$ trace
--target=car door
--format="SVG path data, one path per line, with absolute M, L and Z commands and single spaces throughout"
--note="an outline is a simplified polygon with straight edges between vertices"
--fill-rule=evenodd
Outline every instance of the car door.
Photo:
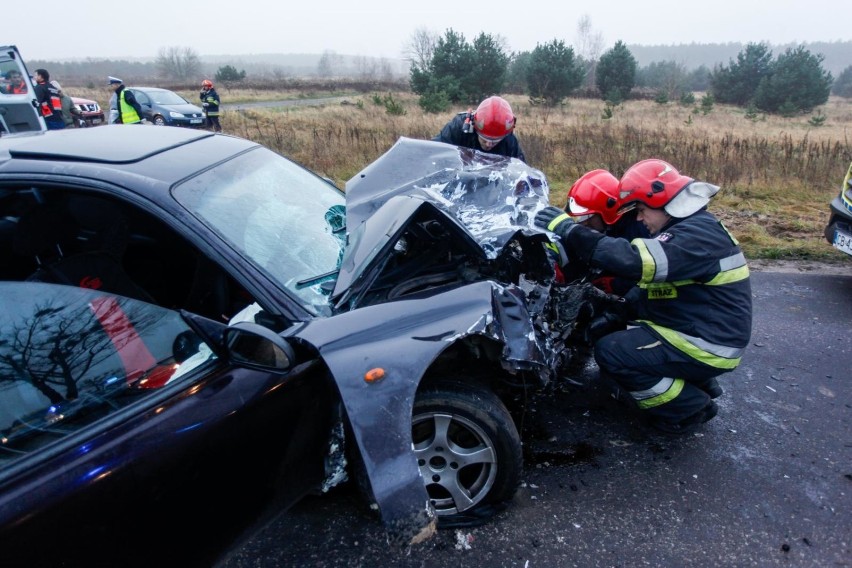
M 46 131 L 46 125 L 39 111 L 33 84 L 26 66 L 16 46 L 2 46 L 0 50 L 0 136 L 29 132 L 41 132 Z
M 70 188 L 29 187 L 6 191 L 0 201 L 0 229 L 14 224 L 13 234 L 0 230 L 0 239 L 14 251 L 0 267 L 0 541 L 16 545 L 0 547 L 0 566 L 39 565 L 34 558 L 91 558 L 94 552 L 151 561 L 189 538 L 199 547 L 171 553 L 175 565 L 186 565 L 225 546 L 241 518 L 252 517 L 274 494 L 277 505 L 285 506 L 322 482 L 334 410 L 333 397 L 320 369 L 306 355 L 277 368 L 230 358 L 225 344 L 226 323 L 187 312 L 184 306 L 212 317 L 231 306 L 228 300 L 208 298 L 215 278 L 211 268 L 186 265 L 201 254 L 150 213 L 112 196 L 79 193 Z M 192 278 L 203 280 L 198 296 Z M 37 241 L 46 236 L 51 244 L 43 247 Z M 154 543 L 139 537 L 156 533 Z M 130 271 L 114 264 L 121 257 Z
M 129 91 L 132 92 L 138 103 L 140 104 L 142 112 L 141 117 L 148 120 L 152 120 L 155 112 L 153 107 L 153 103 L 150 97 L 145 93 L 136 89 L 128 88 Z

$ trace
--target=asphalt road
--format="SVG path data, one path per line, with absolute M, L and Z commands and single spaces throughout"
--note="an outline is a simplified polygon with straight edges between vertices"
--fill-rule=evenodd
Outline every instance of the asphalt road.
M 495 567 L 773 566 L 802 567 L 852 566 L 852 276 L 753 272 L 754 326 L 751 344 L 739 368 L 719 378 L 726 393 L 717 400 L 721 413 L 701 431 L 685 438 L 665 438 L 646 429 L 640 420 L 613 399 L 597 378 L 594 362 L 583 369 L 577 385 L 565 384 L 538 397 L 522 420 L 526 454 L 524 481 L 513 502 L 484 526 L 440 530 L 430 541 L 403 549 L 387 545 L 379 520 L 348 485 L 321 497 L 312 497 L 254 531 L 217 563 L 218 568 L 286 566 L 349 567 L 357 566 L 430 567 L 436 566 Z

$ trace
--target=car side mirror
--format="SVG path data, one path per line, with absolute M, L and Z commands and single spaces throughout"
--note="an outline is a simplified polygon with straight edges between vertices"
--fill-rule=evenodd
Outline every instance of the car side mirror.
M 271 371 L 277 371 L 281 372 L 289 370 L 295 362 L 295 353 L 292 347 L 281 337 L 268 328 L 255 323 L 245 321 L 233 324 L 224 331 L 224 343 L 229 359 L 239 365 Z

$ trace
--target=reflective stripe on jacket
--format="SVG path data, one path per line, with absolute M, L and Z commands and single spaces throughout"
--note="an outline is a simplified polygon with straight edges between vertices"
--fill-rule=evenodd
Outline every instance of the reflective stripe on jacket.
M 752 301 L 749 272 L 745 259 L 735 239 L 711 213 L 702 210 L 686 218 L 675 218 L 653 238 L 638 238 L 631 241 L 603 236 L 582 226 L 575 227 L 568 235 L 567 239 L 572 249 L 586 249 L 591 265 L 637 282 L 637 286 L 628 294 L 638 322 L 646 327 L 660 339 L 700 362 L 721 369 L 734 369 L 739 363 L 743 350 L 751 339 Z
M 207 106 L 203 108 L 208 116 L 218 116 L 219 112 L 220 98 L 214 88 L 206 91 L 201 91 L 200 98 L 202 103 L 207 103 Z

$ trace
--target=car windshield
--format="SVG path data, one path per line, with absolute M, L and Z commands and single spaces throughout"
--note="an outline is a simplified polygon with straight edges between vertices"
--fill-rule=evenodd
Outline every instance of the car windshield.
M 182 97 L 174 92 L 166 90 L 154 90 L 145 92 L 151 98 L 154 103 L 164 105 L 177 105 L 190 104 Z
M 335 278 L 344 246 L 344 194 L 334 186 L 298 165 L 267 149 L 258 148 L 187 180 L 174 189 L 175 198 L 273 281 L 301 299 L 310 311 L 317 314 L 327 310 L 329 290 L 322 283 Z

